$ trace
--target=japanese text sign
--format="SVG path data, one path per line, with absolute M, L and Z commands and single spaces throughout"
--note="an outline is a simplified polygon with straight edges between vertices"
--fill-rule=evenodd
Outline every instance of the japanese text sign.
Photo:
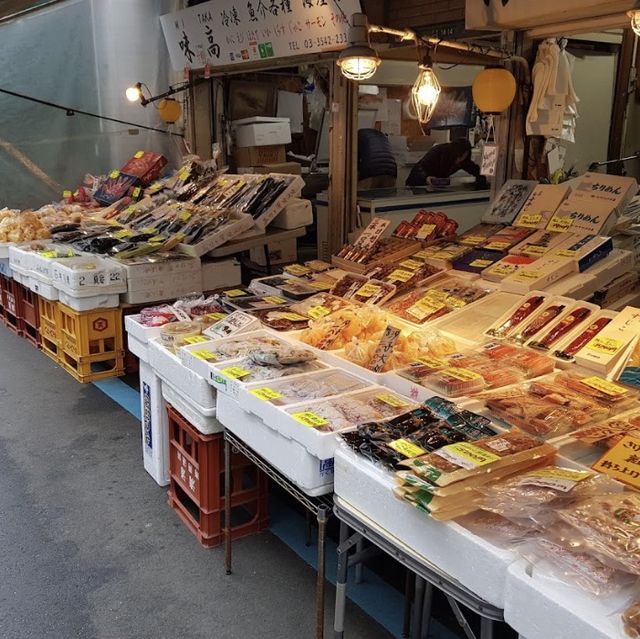
M 161 16 L 161 23 L 171 60 L 174 69 L 212 67 L 275 58 L 282 58 L 339 49 L 347 46 L 349 22 L 352 14 L 360 11 L 360 0 L 212 0 L 184 10 Z
M 640 438 L 629 436 L 625 436 L 613 447 L 604 454 L 592 467 L 596 471 L 606 474 L 616 479 L 637 489 L 640 488 Z

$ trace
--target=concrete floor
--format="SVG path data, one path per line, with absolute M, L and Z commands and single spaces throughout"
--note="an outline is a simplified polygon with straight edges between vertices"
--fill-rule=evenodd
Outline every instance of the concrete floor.
M 314 637 L 315 572 L 277 538 L 267 532 L 234 543 L 234 576 L 224 576 L 222 549 L 203 550 L 166 504 L 165 492 L 143 471 L 138 421 L 91 385 L 80 385 L 41 353 L 0 326 L 0 632 L 2 639 L 93 639 L 151 638 L 156 639 L 247 639 L 261 637 L 300 639 Z M 391 636 L 354 605 L 347 613 L 347 639 L 384 639 Z M 333 587 L 327 593 L 327 638 L 332 624 Z

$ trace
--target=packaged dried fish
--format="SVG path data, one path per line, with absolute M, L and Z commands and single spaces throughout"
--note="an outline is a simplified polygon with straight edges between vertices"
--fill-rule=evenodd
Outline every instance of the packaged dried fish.
M 549 350 L 563 338 L 587 320 L 594 313 L 594 309 L 586 305 L 578 305 L 552 325 L 545 334 L 529 343 L 530 347 L 542 350 Z
M 274 355 L 274 351 L 268 351 L 269 356 L 261 357 L 254 352 L 240 360 L 232 360 L 220 367 L 220 371 L 223 375 L 239 380 L 243 383 L 248 383 L 279 379 L 285 377 L 322 370 L 323 365 L 316 360 L 310 360 L 306 357 L 292 357 L 291 363 L 285 364 L 281 355 Z M 269 362 L 273 356 L 273 363 Z
M 294 303 L 289 307 L 291 311 L 315 320 L 330 315 L 336 311 L 347 308 L 353 308 L 353 304 L 339 297 L 334 296 L 329 293 L 316 293 L 315 295 L 299 302 Z
M 454 366 L 451 366 L 433 373 L 422 379 L 421 384 L 434 390 L 447 397 L 459 397 L 469 395 L 481 391 L 486 387 L 486 383 L 482 375 L 465 368 Z
M 282 341 L 272 337 L 264 335 L 257 336 L 245 336 L 219 340 L 210 345 L 209 349 L 218 360 L 230 360 L 246 356 L 259 348 L 276 347 L 283 345 Z
M 608 420 L 605 422 L 580 429 L 571 434 L 572 438 L 589 445 L 594 445 L 606 448 L 611 448 L 617 444 L 624 436 L 629 435 L 640 437 L 640 414 L 633 413 Z
M 554 321 L 567 307 L 567 302 L 557 302 L 547 306 L 530 321 L 509 338 L 518 343 L 523 344 L 537 335 Z
M 309 318 L 294 312 L 283 307 L 283 310 L 270 310 L 254 311 L 253 314 L 265 325 L 275 330 L 281 331 L 300 330 L 304 329 L 308 327 Z
M 507 318 L 500 321 L 498 325 L 491 328 L 487 331 L 487 335 L 498 338 L 504 338 L 508 336 L 519 326 L 525 321 L 529 319 L 542 305 L 545 301 L 545 296 L 535 292 L 525 297 L 524 301 L 514 310 L 510 312 Z

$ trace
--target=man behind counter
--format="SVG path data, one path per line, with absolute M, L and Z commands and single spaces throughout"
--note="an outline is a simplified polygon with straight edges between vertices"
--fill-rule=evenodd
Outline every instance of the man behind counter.
M 426 186 L 428 177 L 447 178 L 459 170 L 463 170 L 476 178 L 475 189 L 488 189 L 486 178 L 480 174 L 480 167 L 471 160 L 471 144 L 467 139 L 461 138 L 448 143 L 436 145 L 426 153 L 412 169 L 406 180 L 406 187 Z

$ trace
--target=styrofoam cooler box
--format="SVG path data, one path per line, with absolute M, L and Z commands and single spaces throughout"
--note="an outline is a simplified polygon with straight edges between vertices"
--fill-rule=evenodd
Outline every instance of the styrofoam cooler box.
M 161 327 L 150 327 L 142 325 L 139 321 L 141 315 L 137 314 L 124 316 L 125 330 L 127 333 L 128 347 L 129 351 L 145 362 L 149 363 L 149 349 L 148 345 L 150 340 L 159 337 L 161 333 Z
M 507 570 L 516 557 L 513 553 L 496 547 L 455 522 L 441 522 L 434 520 L 411 505 L 396 498 L 393 493 L 396 483 L 393 475 L 350 450 L 342 444 L 335 452 L 335 494 L 342 500 L 377 523 L 383 530 L 412 550 L 420 560 L 433 564 L 442 571 L 491 604 L 500 608 L 504 607 Z
M 283 229 L 293 229 L 313 224 L 313 212 L 311 202 L 307 200 L 293 197 L 285 207 L 274 219 L 271 223 L 272 227 Z
M 232 287 L 240 285 L 242 281 L 241 264 L 236 258 L 226 259 L 210 259 L 204 258 L 201 263 L 202 291 L 209 291 L 225 287 Z
M 4 275 L 5 277 L 12 278 L 12 271 L 10 266 L 10 262 L 8 257 L 0 257 L 0 275 Z
M 333 490 L 334 466 L 333 458 L 319 459 L 313 455 L 300 443 L 271 428 L 256 416 L 245 411 L 237 401 L 230 397 L 220 393 L 218 402 L 217 413 L 218 418 L 225 428 L 234 434 L 309 496 L 317 496 L 329 493 Z
M 149 364 L 149 350 L 148 343 L 140 341 L 130 334 L 127 334 L 127 349 L 134 355 L 144 362 Z
M 50 301 L 57 301 L 59 298 L 59 291 L 51 284 L 46 283 L 34 276 L 30 276 L 28 279 L 29 283 L 28 285 L 31 290 L 40 296 Z
M 625 636 L 620 619 L 622 612 L 631 601 L 629 591 L 623 591 L 616 596 L 604 597 L 592 596 L 574 584 L 565 584 L 546 576 L 522 558 L 508 568 L 504 610 L 505 621 L 513 628 L 528 639 L 549 639 L 557 637 L 564 639 L 621 639 Z
M 172 300 L 193 293 L 201 293 L 201 282 L 199 274 L 197 280 L 187 280 L 177 284 L 159 284 L 158 288 L 152 290 L 128 291 L 120 295 L 122 303 L 131 304 L 141 304 Z
M 169 484 L 169 448 L 168 417 L 162 393 L 162 384 L 160 379 L 146 362 L 141 361 L 139 370 L 143 460 L 144 468 L 161 487 Z
M 168 381 L 172 386 L 204 409 L 216 409 L 216 392 L 206 380 L 188 368 L 180 361 L 179 357 L 162 346 L 158 339 L 154 339 L 149 342 L 149 363 L 159 376 Z
M 164 399 L 170 404 L 195 428 L 200 432 L 207 435 L 221 432 L 225 429 L 216 417 L 217 408 L 204 409 L 191 399 L 186 397 L 166 380 L 162 380 L 162 391 Z
M 60 288 L 58 290 L 59 301 L 77 311 L 85 311 L 103 308 L 117 308 L 120 303 L 120 297 L 118 293 L 78 297 L 68 294 Z
M 269 243 L 268 248 L 271 264 L 273 265 L 297 261 L 297 240 L 294 238 L 281 241 Z M 263 246 L 250 248 L 250 260 L 261 266 L 266 266 L 266 259 Z
M 87 297 L 103 295 L 124 293 L 127 289 L 127 283 L 123 267 L 113 261 L 95 256 L 81 256 L 58 260 L 53 260 L 52 271 L 53 284 L 60 290 L 73 297 Z
M 8 261 L 12 269 L 22 274 L 28 274 L 31 264 L 31 256 L 34 251 L 29 248 L 29 245 L 10 245 L 8 248 Z

